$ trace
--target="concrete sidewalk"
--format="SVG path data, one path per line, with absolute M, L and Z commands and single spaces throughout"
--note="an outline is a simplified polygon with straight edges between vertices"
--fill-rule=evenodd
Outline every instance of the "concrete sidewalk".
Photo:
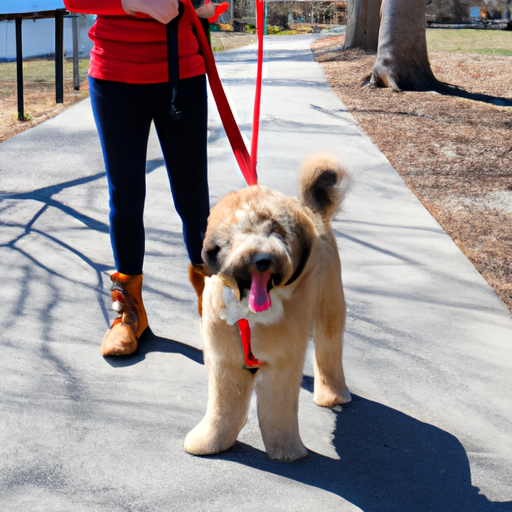
M 270 461 L 264 452 L 253 403 L 248 422 L 233 449 L 216 457 L 198 458 L 182 452 L 183 436 L 201 420 L 206 408 L 207 386 L 194 293 L 186 277 L 187 260 L 158 145 L 153 135 L 148 156 L 146 227 L 145 301 L 154 335 L 132 359 L 106 360 L 99 355 L 100 341 L 111 319 L 108 276 L 113 269 L 107 223 L 108 201 L 101 153 L 88 101 L 84 101 L 41 125 L 0 144 L 0 325 L 0 511 L 353 511 L 512 511 L 512 385 L 512 319 L 497 296 L 401 180 L 398 174 L 363 133 L 330 88 L 309 49 L 310 37 L 265 38 L 266 58 L 258 170 L 261 183 L 294 195 L 297 168 L 304 155 L 323 148 L 338 153 L 353 175 L 355 186 L 334 226 L 341 254 L 348 310 L 344 366 L 354 401 L 339 413 L 313 405 L 311 353 L 306 364 L 299 416 L 302 437 L 311 456 L 292 465 Z M 250 137 L 254 88 L 256 46 L 217 55 L 219 68 L 244 133 Z M 229 190 L 244 186 L 212 101 L 210 112 L 210 175 L 212 204 Z

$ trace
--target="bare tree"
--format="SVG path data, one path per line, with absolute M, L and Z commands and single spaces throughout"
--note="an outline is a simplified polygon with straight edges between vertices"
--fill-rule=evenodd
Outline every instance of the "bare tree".
M 376 52 L 377 48 L 379 35 L 380 13 L 381 0 L 349 0 L 347 7 L 347 25 L 345 38 L 344 49 L 360 48 L 369 52 Z
M 415 91 L 436 90 L 445 86 L 436 79 L 431 69 L 428 57 L 426 38 L 426 27 L 425 16 L 428 0 L 382 0 L 380 30 L 379 34 L 377 59 L 374 66 L 371 81 L 372 85 L 380 87 L 390 87 L 396 91 Z
M 435 91 L 444 95 L 457 96 L 471 100 L 484 102 L 502 106 L 512 106 L 512 99 L 495 97 L 479 93 L 468 92 L 464 88 L 439 81 L 432 72 L 428 57 L 426 38 L 426 24 L 425 19 L 426 7 L 433 0 L 382 0 L 381 11 L 381 18 L 378 42 L 377 57 L 370 82 L 373 86 L 382 87 L 390 87 L 396 91 Z

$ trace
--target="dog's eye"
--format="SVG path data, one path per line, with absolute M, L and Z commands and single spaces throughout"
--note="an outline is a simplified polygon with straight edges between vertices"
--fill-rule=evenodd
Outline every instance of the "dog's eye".
M 273 219 L 268 222 L 268 223 L 266 227 L 267 233 L 269 236 L 274 235 L 276 235 L 283 239 L 286 239 L 287 237 L 286 229 L 283 227 L 281 223 L 274 219 Z

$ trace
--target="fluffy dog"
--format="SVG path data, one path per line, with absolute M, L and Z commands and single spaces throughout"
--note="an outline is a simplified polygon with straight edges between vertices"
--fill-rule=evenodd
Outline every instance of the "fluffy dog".
M 265 447 L 270 458 L 282 461 L 293 461 L 307 456 L 307 450 L 301 440 L 298 425 L 298 400 L 308 339 L 314 337 L 315 346 L 314 383 L 314 400 L 318 406 L 330 407 L 350 401 L 350 392 L 346 386 L 342 363 L 342 343 L 346 309 L 341 277 L 341 267 L 337 245 L 330 226 L 330 218 L 338 210 L 347 189 L 348 176 L 334 156 L 316 153 L 305 160 L 299 176 L 299 199 L 286 196 L 265 186 L 252 186 L 226 195 L 211 211 L 203 248 L 204 272 L 212 277 L 207 277 L 202 298 L 204 355 L 209 381 L 209 398 L 205 417 L 186 437 L 184 447 L 187 452 L 198 455 L 214 454 L 231 448 L 246 421 L 252 390 L 256 390 L 258 419 Z M 247 319 L 252 331 L 252 351 L 257 359 L 265 363 L 254 373 L 245 369 L 237 321 Z

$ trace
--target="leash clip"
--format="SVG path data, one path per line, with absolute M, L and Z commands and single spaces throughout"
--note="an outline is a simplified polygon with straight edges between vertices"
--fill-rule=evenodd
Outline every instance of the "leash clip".
M 169 116 L 172 121 L 179 120 L 181 116 L 181 111 L 177 110 L 177 109 L 173 103 L 171 105 Z

